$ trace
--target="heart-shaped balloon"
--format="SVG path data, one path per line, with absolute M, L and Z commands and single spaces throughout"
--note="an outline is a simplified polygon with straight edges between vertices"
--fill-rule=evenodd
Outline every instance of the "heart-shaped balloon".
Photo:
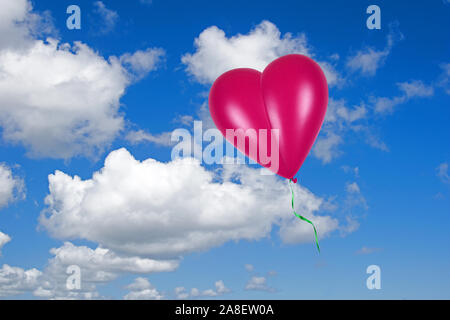
M 297 54 L 291 54 L 279 58 L 270 63 L 262 73 L 254 69 L 244 68 L 235 69 L 224 73 L 214 82 L 209 95 L 209 109 L 214 122 L 226 139 L 242 152 L 260 164 L 285 178 L 292 179 L 300 168 L 309 152 L 319 132 L 325 116 L 328 102 L 328 88 L 325 76 L 319 65 L 311 59 L 305 56 Z M 271 131 L 273 135 L 271 140 Z

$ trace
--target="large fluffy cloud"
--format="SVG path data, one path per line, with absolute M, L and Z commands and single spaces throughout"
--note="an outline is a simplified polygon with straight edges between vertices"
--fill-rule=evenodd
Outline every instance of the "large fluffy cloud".
M 106 59 L 84 43 L 77 42 L 72 45 L 50 38 L 45 41 L 37 39 L 32 31 L 33 21 L 37 20 L 40 16 L 32 12 L 31 4 L 24 0 L 6 2 L 2 7 L 0 30 L 3 34 L 14 34 L 14 40 L 8 36 L 0 41 L 0 123 L 4 140 L 11 143 L 25 145 L 29 155 L 34 157 L 69 158 L 78 155 L 94 155 L 108 146 L 122 129 L 124 121 L 123 116 L 119 111 L 120 99 L 128 85 L 136 79 L 135 73 L 140 77 L 152 70 L 164 52 L 160 49 L 150 49 L 132 54 L 128 53 L 118 58 L 114 56 Z
M 194 159 L 179 159 L 165 164 L 152 159 L 139 162 L 125 148 L 110 152 L 102 169 L 94 174 L 91 179 L 83 180 L 76 176 L 72 177 L 59 171 L 49 176 L 49 194 L 45 200 L 48 207 L 40 218 L 40 225 L 53 236 L 61 239 L 80 238 L 94 241 L 109 249 L 126 254 L 154 257 L 175 257 L 189 252 L 203 250 L 220 245 L 230 240 L 259 239 L 269 235 L 274 224 L 279 225 L 282 239 L 289 243 L 311 241 L 314 237 L 310 226 L 300 222 L 291 213 L 288 186 L 275 176 L 260 175 L 259 170 L 234 165 L 226 166 L 218 173 L 207 171 Z M 323 201 L 301 186 L 295 185 L 297 210 L 316 223 L 321 238 L 338 228 L 337 220 L 329 216 L 316 215 Z
M 195 40 L 196 51 L 192 54 L 188 53 L 182 57 L 182 61 L 186 66 L 187 72 L 193 76 L 201 83 L 211 83 L 222 73 L 234 68 L 244 67 L 253 68 L 262 71 L 268 63 L 281 56 L 286 54 L 297 53 L 312 56 L 312 51 L 308 44 L 304 34 L 294 36 L 289 33 L 282 35 L 278 28 L 272 23 L 268 21 L 263 21 L 247 34 L 240 34 L 227 38 L 224 31 L 215 26 L 212 26 L 204 30 Z M 319 62 L 324 70 L 328 81 L 330 85 L 336 84 L 340 77 L 329 62 Z
M 52 299 L 88 299 L 101 298 L 97 290 L 97 285 L 107 283 L 115 279 L 122 273 L 143 274 L 171 271 L 178 267 L 179 260 L 155 260 L 133 256 L 120 256 L 110 250 L 98 247 L 94 249 L 84 246 L 76 246 L 68 241 L 58 248 L 53 248 L 49 251 L 53 256 L 48 262 L 47 266 L 42 271 L 35 269 L 26 270 L 22 268 L 5 265 L 0 269 L 0 296 L 9 296 L 30 293 L 39 298 Z M 72 266 L 76 266 L 80 271 L 80 288 L 68 288 L 66 284 L 70 274 L 67 268 Z M 10 240 L 8 236 L 0 232 L 0 247 Z M 147 292 L 138 292 L 142 295 Z M 138 295 L 135 291 L 132 295 Z
M 43 298 L 51 298 L 55 299 L 62 298 L 66 299 L 71 298 L 98 298 L 97 285 L 106 283 L 113 280 L 123 273 L 144 274 L 172 271 L 178 267 L 178 261 L 172 260 L 157 260 L 142 258 L 135 256 L 120 256 L 110 250 L 99 247 L 94 249 L 84 246 L 76 246 L 69 242 L 65 242 L 64 245 L 58 248 L 53 248 L 49 251 L 53 256 L 49 261 L 47 266 L 43 271 L 39 282 L 39 286 L 34 290 L 34 295 Z M 81 276 L 81 288 L 78 290 L 68 290 L 66 286 L 66 282 L 68 275 L 66 271 L 69 266 L 76 266 L 80 268 Z

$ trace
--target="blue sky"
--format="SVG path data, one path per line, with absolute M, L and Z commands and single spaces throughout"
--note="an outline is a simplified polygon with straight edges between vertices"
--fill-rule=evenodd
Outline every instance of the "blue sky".
M 27 1 L 1 1 L 4 13 L 0 44 L 0 153 L 0 298 L 95 298 L 352 299 L 449 299 L 450 237 L 449 119 L 450 115 L 449 2 L 368 1 L 150 1 L 32 1 L 32 9 Z M 297 175 L 301 184 L 296 186 L 298 210 L 318 223 L 322 253 L 316 253 L 310 228 L 292 216 L 286 182 L 283 178 L 260 176 L 257 165 L 226 167 L 171 161 L 170 132 L 177 128 L 192 130 L 193 120 L 202 120 L 205 127 L 212 125 L 207 111 L 207 94 L 213 80 L 221 73 L 235 67 L 262 68 L 274 58 L 289 53 L 305 53 L 319 62 L 328 77 L 330 99 L 326 119 L 316 144 Z M 67 265 L 80 265 L 82 290 L 69 291 L 65 287 Z M 381 268 L 381 290 L 366 289 L 366 267 L 375 264 Z M 81 9 L 81 30 L 68 30 L 66 7 L 76 3 Z M 368 30 L 366 7 L 376 3 L 381 9 L 381 30 Z M 227 172 L 240 177 L 222 184 L 211 178 L 225 181 Z

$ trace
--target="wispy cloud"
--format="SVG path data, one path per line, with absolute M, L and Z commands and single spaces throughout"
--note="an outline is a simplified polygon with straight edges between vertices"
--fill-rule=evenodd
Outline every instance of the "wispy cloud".
M 114 28 L 119 18 L 119 16 L 117 12 L 113 10 L 107 8 L 103 2 L 101 1 L 97 1 L 93 3 L 94 7 L 94 11 L 101 17 L 103 24 L 101 28 L 100 33 L 105 34 L 111 32 Z
M 444 63 L 440 65 L 442 71 L 441 75 L 438 81 L 438 86 L 442 87 L 445 91 L 447 95 L 448 93 L 450 96 L 450 63 Z
M 160 48 L 148 48 L 145 50 L 138 50 L 133 53 L 126 53 L 121 55 L 119 59 L 122 65 L 128 69 L 138 80 L 144 77 L 151 71 L 155 70 L 158 66 L 163 60 L 165 55 L 165 51 Z
M 343 154 L 339 147 L 345 141 L 342 137 L 350 131 L 355 130 L 360 130 L 362 121 L 366 119 L 368 115 L 368 111 L 366 107 L 363 103 L 355 106 L 348 106 L 347 101 L 343 99 L 336 99 L 330 98 L 321 134 L 318 138 L 313 148 L 313 155 L 324 163 L 330 163 L 335 158 Z
M 245 264 L 244 268 L 245 266 L 245 268 L 248 272 L 252 272 L 254 270 L 254 266 L 251 264 Z
M 398 23 L 390 23 L 390 31 L 387 37 L 387 41 L 386 45 L 383 49 L 379 50 L 372 47 L 367 47 L 359 51 L 354 55 L 349 57 L 346 64 L 349 69 L 354 72 L 359 72 L 363 75 L 368 76 L 374 76 L 379 68 L 384 64 L 387 57 L 390 53 L 395 43 L 403 38 L 403 36 L 398 29 Z
M 374 253 L 382 251 L 382 249 L 380 248 L 374 248 L 363 246 L 363 247 L 355 252 L 356 254 L 361 255 L 365 255 Z
M 166 146 L 171 146 L 175 144 L 175 142 L 171 141 L 171 132 L 165 132 L 158 134 L 155 135 L 144 131 L 145 130 L 138 130 L 136 131 L 132 131 L 128 132 L 125 138 L 128 141 L 133 144 L 136 144 L 144 142 L 149 142 L 153 143 L 157 145 Z
M 437 175 L 443 183 L 450 183 L 450 177 L 448 172 L 448 168 L 449 166 L 447 162 L 443 163 L 442 163 L 436 168 L 437 174 Z
M 387 97 L 372 97 L 371 100 L 374 106 L 374 111 L 379 114 L 386 114 L 393 113 L 396 107 L 401 104 L 405 103 L 413 98 L 423 98 L 433 96 L 434 92 L 434 88 L 431 86 L 424 83 L 420 80 L 413 80 L 396 84 L 401 92 L 401 94 L 397 96 L 389 98 Z

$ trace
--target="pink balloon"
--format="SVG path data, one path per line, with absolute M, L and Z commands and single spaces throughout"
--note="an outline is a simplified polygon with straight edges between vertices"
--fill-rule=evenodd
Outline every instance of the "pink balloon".
M 291 54 L 279 58 L 270 63 L 262 73 L 256 70 L 245 68 L 234 69 L 223 74 L 214 82 L 209 95 L 209 107 L 212 118 L 217 127 L 228 141 L 249 157 L 283 177 L 292 179 L 300 168 L 309 152 L 319 132 L 325 116 L 328 102 L 328 88 L 325 76 L 319 65 L 311 59 L 305 56 L 297 54 Z M 272 162 L 267 163 L 267 159 L 263 156 L 267 151 L 265 147 L 266 143 L 270 154 L 271 147 L 278 146 L 279 157 L 277 165 Z M 278 129 L 279 135 L 275 141 L 271 141 L 269 131 L 266 138 L 259 135 L 262 130 Z M 231 138 L 227 134 L 227 129 L 235 130 L 244 129 Z M 257 131 L 256 135 L 249 134 L 245 135 L 243 131 L 250 129 Z M 247 143 L 243 145 L 238 143 L 239 138 L 245 138 Z M 249 147 L 253 145 L 256 150 Z

